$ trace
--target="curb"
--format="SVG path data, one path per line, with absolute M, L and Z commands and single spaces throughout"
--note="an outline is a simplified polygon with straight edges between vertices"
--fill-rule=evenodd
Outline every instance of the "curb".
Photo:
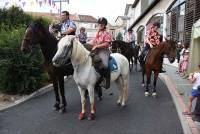
M 22 103 L 29 100 L 33 98 L 44 94 L 52 90 L 53 90 L 53 84 L 49 84 L 49 85 L 43 87 L 29 95 L 25 96 L 18 100 L 17 100 L 12 103 L 5 105 L 7 106 L 0 107 L 0 112 L 7 109 Z M 72 76 L 69 76 L 63 80 L 66 81 L 70 79 L 71 77 Z
M 162 83 L 165 83 L 170 93 L 174 103 L 177 110 L 178 114 L 183 130 L 184 134 L 200 134 L 200 133 L 196 125 L 192 119 L 192 117 L 190 117 L 182 115 L 182 111 L 185 111 L 186 110 L 186 106 L 182 98 L 177 91 L 177 89 L 175 85 L 172 81 L 168 75 L 164 74 L 159 74 L 159 78 L 164 82 Z

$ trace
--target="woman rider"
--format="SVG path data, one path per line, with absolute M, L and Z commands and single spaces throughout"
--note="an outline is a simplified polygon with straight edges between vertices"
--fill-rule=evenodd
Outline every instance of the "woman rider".
M 145 39 L 145 46 L 141 53 L 140 57 L 139 55 L 140 59 L 140 60 L 144 61 L 144 57 L 146 56 L 147 51 L 151 48 L 155 47 L 155 46 L 159 45 L 162 40 L 160 35 L 157 30 L 160 26 L 161 25 L 157 22 L 156 22 L 152 24 L 151 23 L 148 30 L 147 31 Z M 166 72 L 161 69 L 160 71 L 161 73 L 164 72 Z M 163 58 L 162 56 L 161 62 L 163 62 Z
M 107 89 L 108 88 L 110 87 L 110 69 L 108 68 L 109 54 L 110 56 L 109 46 L 112 40 L 112 38 L 111 34 L 107 31 L 106 32 L 107 19 L 103 17 L 100 17 L 97 22 L 99 27 L 98 31 L 94 39 L 87 43 L 93 45 L 92 50 L 93 51 L 95 51 L 95 54 L 98 55 L 101 60 L 102 64 L 102 66 L 99 65 L 97 68 L 101 70 L 100 73 L 101 75 L 104 79 L 101 83 L 100 85 Z

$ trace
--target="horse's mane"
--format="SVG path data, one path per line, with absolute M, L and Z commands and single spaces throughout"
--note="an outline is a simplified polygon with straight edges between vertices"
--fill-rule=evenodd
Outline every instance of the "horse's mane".
M 42 22 L 37 20 L 33 22 L 32 21 L 31 25 L 30 25 L 33 30 L 39 29 L 44 35 L 46 35 L 51 38 L 55 40 L 58 40 L 49 32 L 48 28 L 45 27 L 43 23 L 42 25 Z
M 68 35 L 70 36 L 66 36 L 61 39 L 59 43 L 64 43 L 68 42 L 73 43 L 72 46 L 73 44 L 72 48 L 73 47 L 72 55 L 76 60 L 77 62 L 81 63 L 85 62 L 88 57 L 90 52 L 82 45 L 74 35 Z
M 126 50 L 131 48 L 130 44 L 124 41 L 120 40 L 115 40 L 114 42 L 113 40 L 113 45 L 117 45 L 118 43 L 118 45 L 122 50 Z

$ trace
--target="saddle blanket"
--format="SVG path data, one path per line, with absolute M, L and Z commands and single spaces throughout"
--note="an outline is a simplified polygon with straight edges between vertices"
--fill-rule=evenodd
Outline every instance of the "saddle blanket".
M 108 65 L 111 72 L 119 70 L 118 69 L 118 68 L 116 60 L 111 56 L 110 56 Z

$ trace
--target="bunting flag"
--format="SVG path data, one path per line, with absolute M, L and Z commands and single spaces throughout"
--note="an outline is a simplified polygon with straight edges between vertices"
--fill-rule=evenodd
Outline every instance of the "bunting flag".
M 6 7 L 9 3 L 10 2 L 5 2 L 4 7 Z
M 42 1 L 39 1 L 39 5 L 41 8 L 42 4 Z
M 51 6 L 52 2 L 51 0 L 48 0 L 49 5 Z
M 23 8 L 25 6 L 26 2 L 24 0 L 22 3 Z

